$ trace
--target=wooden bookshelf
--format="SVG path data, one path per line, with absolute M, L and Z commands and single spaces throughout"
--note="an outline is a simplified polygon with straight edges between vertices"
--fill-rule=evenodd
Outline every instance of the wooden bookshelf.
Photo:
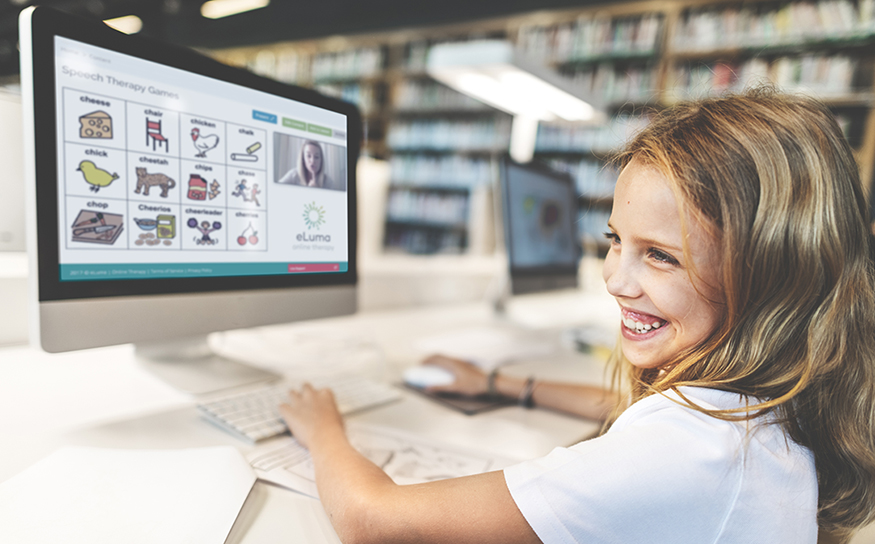
M 366 119 L 364 153 L 391 161 L 392 175 L 389 198 L 399 193 L 442 197 L 448 189 L 472 192 L 491 183 L 490 162 L 507 150 L 511 118 L 433 82 L 424 72 L 427 51 L 434 43 L 485 38 L 508 39 L 526 54 L 585 86 L 610 109 L 611 119 L 604 127 L 541 124 L 535 158 L 572 173 L 581 193 L 582 225 L 591 241 L 601 244 L 602 223 L 610 206 L 610 182 L 604 162 L 636 128 L 647 122 L 647 114 L 683 99 L 700 97 L 768 80 L 789 91 L 813 93 L 834 110 L 853 148 L 867 189 L 872 183 L 875 159 L 875 0 L 816 2 L 777 2 L 773 0 L 668 0 L 601 4 L 577 9 L 543 11 L 452 25 L 284 43 L 211 52 L 218 59 L 286 82 L 316 88 L 360 104 Z M 464 252 L 471 232 L 460 231 L 457 221 L 440 233 L 440 222 L 386 219 L 387 247 L 404 249 L 388 241 L 406 238 L 405 229 L 428 229 L 410 252 Z M 490 224 L 469 218 L 467 224 Z M 442 240 L 458 245 L 445 248 Z

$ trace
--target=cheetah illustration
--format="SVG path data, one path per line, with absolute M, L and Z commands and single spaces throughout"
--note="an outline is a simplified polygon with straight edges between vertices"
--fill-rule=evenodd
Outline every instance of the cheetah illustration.
M 165 174 L 161 173 L 147 173 L 146 168 L 136 167 L 137 184 L 135 192 L 137 194 L 141 193 L 145 196 L 149 195 L 150 186 L 161 186 L 161 197 L 168 198 L 168 190 L 176 186 L 176 182 Z

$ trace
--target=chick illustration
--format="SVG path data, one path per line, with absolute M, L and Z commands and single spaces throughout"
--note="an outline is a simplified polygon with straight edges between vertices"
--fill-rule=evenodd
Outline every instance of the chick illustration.
M 109 185 L 115 180 L 120 177 L 115 173 L 111 174 L 107 171 L 99 168 L 91 161 L 85 160 L 80 162 L 77 171 L 81 171 L 84 177 L 85 181 L 91 185 L 90 190 L 97 193 L 101 187 L 105 187 Z

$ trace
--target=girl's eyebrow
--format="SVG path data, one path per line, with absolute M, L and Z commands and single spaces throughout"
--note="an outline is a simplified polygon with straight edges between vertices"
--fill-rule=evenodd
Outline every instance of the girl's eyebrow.
M 654 246 L 670 251 L 683 252 L 682 246 L 680 247 L 650 238 L 638 237 L 633 237 L 633 241 L 641 245 Z M 615 234 L 616 230 L 609 220 L 607 223 L 608 228 Z
M 682 252 L 683 251 L 682 247 L 677 246 L 661 241 L 650 238 L 640 237 L 633 237 L 634 241 L 640 245 L 649 246 L 653 246 L 670 251 Z

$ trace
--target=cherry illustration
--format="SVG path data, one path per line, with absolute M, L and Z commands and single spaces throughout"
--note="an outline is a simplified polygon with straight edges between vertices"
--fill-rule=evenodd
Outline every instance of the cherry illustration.
M 238 244 L 242 246 L 245 245 L 247 240 L 245 236 L 239 236 L 237 239 Z

